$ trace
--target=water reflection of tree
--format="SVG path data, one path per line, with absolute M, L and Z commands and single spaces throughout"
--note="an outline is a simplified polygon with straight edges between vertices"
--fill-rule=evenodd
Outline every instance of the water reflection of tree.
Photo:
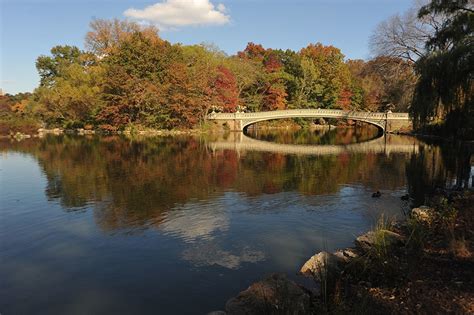
M 366 141 L 377 137 L 379 132 L 377 128 L 373 126 L 365 126 L 363 127 L 357 127 L 328 129 L 330 128 L 312 130 L 314 129 L 287 130 L 275 129 L 264 129 L 252 128 L 248 131 L 252 138 L 276 143 L 287 144 L 313 144 L 311 145 L 321 144 L 344 145 Z
M 103 229 L 110 230 L 125 228 L 135 229 L 161 225 L 166 213 L 193 200 L 208 200 L 223 195 L 224 191 L 233 190 L 252 196 L 290 191 L 311 195 L 337 193 L 342 185 L 359 183 L 375 189 L 396 189 L 405 186 L 404 170 L 408 154 L 392 154 L 388 157 L 382 154 L 366 153 L 346 153 L 324 156 L 302 156 L 255 152 L 240 153 L 229 150 L 209 152 L 205 143 L 196 138 L 168 138 L 128 139 L 117 137 L 81 137 L 59 136 L 2 145 L 2 149 L 24 152 L 35 156 L 44 172 L 48 182 L 46 190 L 48 198 L 59 201 L 69 211 L 93 205 L 96 220 Z
M 439 188 L 443 188 L 447 187 L 454 188 L 468 188 L 471 172 L 471 158 L 473 150 L 472 146 L 464 144 L 443 143 L 441 144 L 430 143 L 420 149 L 419 153 L 411 156 L 410 160 L 407 163 L 406 171 L 410 195 L 414 198 L 414 205 L 422 205 L 429 196 Z

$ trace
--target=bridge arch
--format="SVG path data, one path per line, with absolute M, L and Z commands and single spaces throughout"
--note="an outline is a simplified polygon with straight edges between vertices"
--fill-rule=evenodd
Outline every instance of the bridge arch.
M 379 132 L 385 132 L 385 124 L 380 124 L 380 123 L 364 119 L 360 119 L 340 118 L 330 117 L 318 116 L 312 117 L 307 116 L 303 117 L 290 117 L 293 118 L 324 118 L 328 119 L 329 118 L 338 119 L 353 120 L 363 122 L 374 126 L 378 128 Z M 288 117 L 284 117 L 286 118 L 264 118 L 252 121 L 242 121 L 242 126 L 241 124 L 242 131 L 246 131 L 247 128 L 255 124 L 260 122 L 273 120 L 284 119 L 288 119 Z

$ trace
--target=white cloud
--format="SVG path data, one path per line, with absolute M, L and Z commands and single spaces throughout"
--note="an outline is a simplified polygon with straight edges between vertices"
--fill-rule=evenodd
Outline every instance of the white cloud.
M 230 17 L 227 13 L 227 9 L 222 3 L 216 6 L 208 0 L 166 0 L 146 7 L 142 10 L 133 8 L 127 9 L 124 13 L 125 16 L 138 20 L 155 24 L 163 28 L 170 28 L 197 25 L 221 25 L 229 23 Z

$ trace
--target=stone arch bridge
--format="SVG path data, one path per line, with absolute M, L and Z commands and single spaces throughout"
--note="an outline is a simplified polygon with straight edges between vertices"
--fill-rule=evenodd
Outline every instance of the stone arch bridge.
M 300 118 L 329 118 L 351 120 L 364 122 L 374 125 L 384 132 L 393 132 L 403 130 L 407 131 L 412 129 L 412 124 L 408 113 L 392 113 L 347 111 L 328 109 L 291 109 L 289 110 L 282 110 L 258 112 L 246 113 L 241 112 L 231 113 L 212 113 L 208 115 L 208 120 L 213 120 L 227 125 L 232 131 L 243 131 L 249 126 L 258 122 L 277 119 Z

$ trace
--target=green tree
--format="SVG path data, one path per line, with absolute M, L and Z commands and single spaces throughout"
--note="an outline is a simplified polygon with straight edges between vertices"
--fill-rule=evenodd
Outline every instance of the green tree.
M 419 11 L 419 19 L 431 14 L 442 15 L 447 17 L 442 25 L 426 43 L 428 53 L 417 61 L 416 67 L 419 77 L 411 110 L 416 126 L 426 126 L 433 119 L 437 122 L 443 122 L 447 133 L 458 136 L 471 137 L 474 133 L 474 83 L 473 79 L 474 67 L 474 6 L 470 0 L 434 0 Z
M 67 67 L 68 65 L 81 62 L 80 55 L 81 57 L 82 53 L 80 49 L 74 46 L 56 46 L 51 49 L 51 56 L 45 56 L 43 55 L 38 57 L 36 63 L 36 67 L 39 73 L 40 77 L 40 86 L 45 86 L 53 84 L 55 79 L 61 76 L 61 71 L 63 67 Z
M 37 66 L 41 80 L 40 85 L 35 91 L 33 99 L 36 106 L 35 110 L 42 118 L 46 122 L 54 126 L 81 125 L 86 122 L 91 122 L 93 119 L 93 114 L 100 105 L 101 86 L 104 72 L 97 59 L 91 54 L 80 51 L 77 47 L 65 46 L 56 46 L 51 49 L 51 56 L 40 56 L 37 61 Z

